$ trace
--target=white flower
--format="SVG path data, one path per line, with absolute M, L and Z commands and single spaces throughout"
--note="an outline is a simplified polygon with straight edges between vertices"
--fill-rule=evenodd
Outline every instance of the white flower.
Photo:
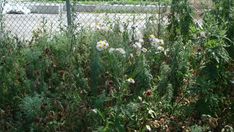
M 168 55 L 169 49 L 165 49 L 164 52 L 165 55 Z
M 97 113 L 97 109 L 93 109 L 91 110 L 95 113 Z
M 162 51 L 164 51 L 164 47 L 160 46 L 159 47 L 158 45 L 157 50 Z
M 141 43 L 144 43 L 144 40 L 142 39 L 137 40 Z
M 134 36 L 135 40 L 139 40 L 143 38 L 143 36 L 142 32 L 138 27 L 136 30 L 135 28 Z
M 152 33 L 149 37 L 150 42 L 154 42 L 156 39 L 156 38 Z
M 206 38 L 206 33 L 204 32 L 200 32 L 200 37 Z
M 156 48 L 159 46 L 160 46 L 164 45 L 164 41 L 161 39 L 156 38 L 154 35 L 150 35 L 149 38 L 149 40 L 152 46 Z
M 151 39 L 150 40 L 151 43 L 155 43 L 161 45 L 165 44 L 163 43 L 165 42 L 161 39 L 155 38 Z
M 98 51 L 102 51 L 103 50 L 103 46 L 101 44 L 97 44 L 96 47 L 96 48 Z
M 141 49 L 143 53 L 146 53 L 148 50 L 145 48 L 143 48 Z
M 132 78 L 128 78 L 127 81 L 129 83 L 134 84 L 135 82 L 136 81 Z
M 102 40 L 98 42 L 97 43 L 96 47 L 98 51 L 101 51 L 107 49 L 109 46 L 108 42 L 106 40 Z
M 222 128 L 221 132 L 233 132 L 233 127 L 229 125 L 225 125 L 224 128 Z
M 142 101 L 142 97 L 138 96 L 138 98 L 141 102 Z
M 159 44 L 162 45 L 164 45 L 164 40 L 160 39 L 160 40 Z
M 126 53 L 126 51 L 122 48 L 110 48 L 109 51 L 109 53 L 117 52 L 123 55 L 127 54 Z
M 146 129 L 149 131 L 151 131 L 151 127 L 148 125 L 146 125 Z
M 126 51 L 122 48 L 116 48 L 115 50 L 120 53 L 124 55 L 125 53 L 126 55 Z
M 133 43 L 133 47 L 137 49 L 141 49 L 142 47 L 141 43 L 137 42 L 134 44 Z
M 113 53 L 115 50 L 116 49 L 111 47 L 109 50 L 109 53 Z
M 152 46 L 157 49 L 157 50 L 161 52 L 165 51 L 165 50 L 163 46 L 164 44 L 164 40 L 156 38 L 155 37 L 154 35 L 150 35 L 149 38 L 151 45 Z

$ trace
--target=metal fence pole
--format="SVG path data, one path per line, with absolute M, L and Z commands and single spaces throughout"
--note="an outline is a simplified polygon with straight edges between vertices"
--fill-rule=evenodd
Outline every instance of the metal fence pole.
M 3 12 L 4 0 L 0 0 L 0 38 L 2 38 L 2 37 L 3 33 L 2 35 L 3 31 Z
M 66 4 L 67 14 L 67 20 L 68 32 L 68 36 L 70 40 L 70 50 L 72 55 L 72 52 L 75 41 L 75 37 L 73 33 L 75 32 L 73 32 L 74 28 L 73 30 L 74 27 L 72 17 L 72 11 L 71 7 L 72 9 L 71 5 L 70 0 L 66 0 Z
M 158 5 L 159 9 L 158 14 L 158 35 L 157 33 L 158 37 L 160 37 L 161 27 L 161 2 L 162 1 L 158 0 Z
M 66 4 L 67 14 L 67 20 L 68 28 L 70 28 L 72 24 L 72 19 L 71 6 L 70 0 L 66 0 Z

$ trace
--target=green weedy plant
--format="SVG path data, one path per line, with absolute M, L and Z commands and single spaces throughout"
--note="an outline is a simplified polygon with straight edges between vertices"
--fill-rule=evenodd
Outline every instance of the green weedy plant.
M 170 75 L 169 76 L 169 81 L 171 84 L 173 88 L 173 98 L 174 102 L 175 100 L 180 93 L 183 92 L 183 81 L 182 81 L 185 77 L 189 69 L 189 60 L 191 48 L 189 48 L 192 43 L 188 41 L 192 39 L 192 34 L 191 27 L 194 26 L 192 14 L 192 10 L 189 4 L 189 0 L 173 0 L 171 4 L 170 24 L 167 27 L 169 35 L 167 36 L 169 45 L 168 45 L 170 57 L 169 56 L 170 61 L 169 63 L 171 71 Z
M 234 31 L 234 2 L 231 0 L 223 0 L 221 1 L 213 0 L 214 2 L 215 7 L 214 8 L 212 11 L 215 16 L 217 20 L 220 24 L 224 21 L 223 20 L 227 23 L 228 27 L 227 25 L 227 38 L 231 39 L 230 40 L 226 40 L 227 42 L 230 46 L 231 47 L 227 48 L 231 57 L 234 58 L 234 50 L 233 52 L 234 46 L 233 47 L 234 37 L 233 38 Z
M 6 105 L 15 106 L 16 102 L 18 102 L 18 98 L 22 96 L 24 92 L 28 92 L 29 90 L 25 88 L 26 82 L 25 73 L 23 69 L 24 58 L 19 57 L 23 54 L 19 51 L 23 48 L 18 45 L 19 44 L 16 40 L 11 38 L 8 34 L 3 34 L 3 38 L 0 41 L 0 71 L 1 75 L 0 80 L 0 90 L 2 91 L 0 94 L 0 107 L 4 107 Z
M 96 42 L 95 45 L 91 46 L 93 47 L 92 50 L 93 52 L 91 54 L 91 64 L 90 69 L 91 67 L 90 71 L 91 69 L 91 81 L 92 85 L 91 86 L 93 95 L 97 95 L 98 91 L 98 86 L 100 85 L 99 81 L 100 83 L 101 72 L 102 74 L 101 70 L 102 66 L 101 68 L 100 60 L 100 56 L 98 52 L 96 50 Z
M 190 73 L 190 66 L 191 64 L 189 62 L 192 55 L 192 47 L 193 45 L 191 41 L 185 42 L 187 43 L 182 42 L 183 40 L 181 39 L 174 43 L 173 47 L 172 45 L 170 50 L 171 52 L 171 67 L 170 80 L 174 89 L 173 96 L 174 100 L 179 94 L 182 94 L 187 90 L 185 86 L 184 88 L 184 82 L 183 80 L 187 78 L 187 77 Z
M 159 79 L 158 89 L 158 93 L 162 96 L 167 95 L 165 94 L 169 94 L 167 96 L 168 101 L 171 101 L 171 99 L 173 96 L 173 89 L 168 89 L 168 85 L 171 85 L 167 83 L 171 82 L 169 80 L 169 75 L 171 71 L 170 66 L 164 63 L 163 63 L 160 68 Z
M 40 96 L 40 95 L 37 95 L 33 96 L 28 96 L 24 97 L 19 105 L 20 108 L 22 113 L 25 115 L 27 120 L 30 121 L 31 121 L 42 114 L 41 107 L 43 103 L 43 99 L 44 101 L 43 97 Z
M 192 11 L 191 6 L 190 8 L 189 1 L 187 0 L 172 0 L 171 4 L 170 19 L 169 17 L 170 23 L 167 28 L 168 28 L 169 35 L 168 36 L 169 41 L 173 41 L 177 40 L 178 36 L 182 36 L 183 38 L 183 42 L 185 42 L 191 38 L 190 30 L 190 26 L 193 24 Z
M 149 65 L 147 64 L 145 55 L 142 54 L 136 61 L 135 67 L 133 73 L 132 72 L 134 79 L 135 77 L 138 84 L 139 92 L 142 92 L 142 90 L 146 90 L 152 88 L 152 84 L 151 84 L 153 77 L 151 74 Z
M 225 96 L 226 91 L 229 91 L 230 85 L 229 81 L 230 79 L 228 68 L 230 61 L 230 57 L 226 49 L 229 45 L 226 40 L 227 40 L 227 30 L 226 26 L 227 26 L 225 21 L 221 24 L 217 21 L 213 15 L 208 15 L 204 19 L 204 25 L 203 27 L 206 35 L 203 42 L 201 42 L 200 54 L 201 58 L 199 56 L 197 63 L 195 63 L 194 68 L 197 73 L 196 78 L 195 93 L 198 93 L 200 96 L 198 101 L 196 105 L 196 109 L 199 114 L 208 114 L 213 115 L 220 116 L 222 115 L 216 115 L 224 109 L 225 100 L 229 100 Z

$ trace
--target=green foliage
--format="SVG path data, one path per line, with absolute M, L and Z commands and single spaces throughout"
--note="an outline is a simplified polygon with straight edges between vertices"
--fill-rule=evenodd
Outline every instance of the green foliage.
M 23 71 L 23 67 L 24 66 L 20 65 L 23 61 L 24 62 L 23 58 L 20 58 L 21 54 L 20 49 L 22 48 L 16 45 L 19 43 L 13 39 L 9 38 L 11 37 L 6 37 L 6 39 L 1 40 L 0 47 L 0 57 L 1 55 L 0 62 L 0 71 L 1 75 L 0 80 L 1 85 L 0 89 L 2 92 L 0 93 L 1 97 L 0 98 L 0 107 L 5 105 L 7 104 L 11 104 L 13 100 L 14 101 L 17 101 L 17 98 L 21 96 L 21 94 L 27 91 L 29 91 L 24 89 L 25 83 L 26 81 L 24 77 L 25 77 L 25 72 Z
M 193 125 L 192 127 L 191 125 L 191 132 L 200 132 L 204 131 L 202 127 L 197 125 Z
M 214 17 L 208 15 L 208 16 L 204 18 L 204 22 L 203 31 L 204 29 L 206 35 L 200 43 L 202 50 L 199 60 L 194 66 L 195 66 L 199 65 L 197 63 L 198 63 L 202 64 L 201 67 L 196 67 L 198 68 L 199 76 L 197 76 L 195 89 L 201 96 L 197 104 L 197 108 L 198 112 L 203 113 L 212 114 L 212 115 L 216 114 L 220 112 L 222 107 L 221 102 L 223 102 L 223 96 L 226 96 L 220 91 L 224 91 L 228 90 L 228 87 L 225 87 L 228 83 L 230 76 L 228 76 L 228 68 L 227 64 L 230 62 L 230 58 L 228 53 L 226 49 L 229 45 L 226 40 L 227 39 L 226 32 L 226 24 L 224 21 L 222 24 L 218 24 L 217 20 L 214 19 Z
M 182 36 L 184 41 L 186 41 L 190 39 L 191 37 L 190 31 L 190 27 L 193 23 L 192 12 L 192 10 L 189 4 L 189 1 L 187 0 L 172 0 L 171 5 L 171 12 L 169 20 L 170 20 L 170 24 L 168 26 L 169 35 L 168 36 L 169 40 L 172 41 L 176 40 L 180 35 Z
M 27 96 L 23 98 L 21 104 L 19 104 L 19 106 L 21 110 L 25 115 L 28 120 L 36 119 L 34 118 L 37 117 L 42 111 L 41 112 L 41 107 L 43 103 L 43 98 L 38 95 L 36 95 L 32 97 Z
M 233 35 L 234 31 L 234 12 L 233 7 L 234 9 L 234 5 L 233 1 L 229 0 L 225 0 L 221 1 L 214 1 L 215 3 L 215 9 L 213 11 L 215 16 L 216 16 L 218 23 L 223 23 L 221 22 L 226 21 L 229 26 L 228 25 L 226 30 L 227 32 L 227 38 L 231 39 L 230 40 L 226 40 L 227 44 L 228 42 L 230 46 L 228 49 L 229 53 L 233 59 L 234 56 L 233 51 L 234 45 L 233 43 L 234 39 Z

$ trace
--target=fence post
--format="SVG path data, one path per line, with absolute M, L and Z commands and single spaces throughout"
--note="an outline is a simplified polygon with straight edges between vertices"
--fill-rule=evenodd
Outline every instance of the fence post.
M 161 27 L 161 2 L 162 1 L 158 0 L 158 9 L 159 7 L 158 16 L 158 35 L 157 33 L 158 37 L 160 37 Z
M 67 14 L 67 20 L 68 28 L 71 28 L 72 22 L 71 18 L 72 20 L 71 6 L 70 0 L 66 0 L 66 4 Z
M 3 33 L 2 35 L 3 31 L 3 12 L 4 0 L 0 0 L 0 38 L 2 38 L 2 37 Z
M 72 17 L 72 13 L 70 0 L 66 0 L 66 4 L 67 14 L 67 19 L 68 33 L 68 37 L 70 41 L 70 50 L 72 55 L 72 52 L 75 41 L 75 37 L 73 33 L 74 33 L 73 29 L 74 27 Z

